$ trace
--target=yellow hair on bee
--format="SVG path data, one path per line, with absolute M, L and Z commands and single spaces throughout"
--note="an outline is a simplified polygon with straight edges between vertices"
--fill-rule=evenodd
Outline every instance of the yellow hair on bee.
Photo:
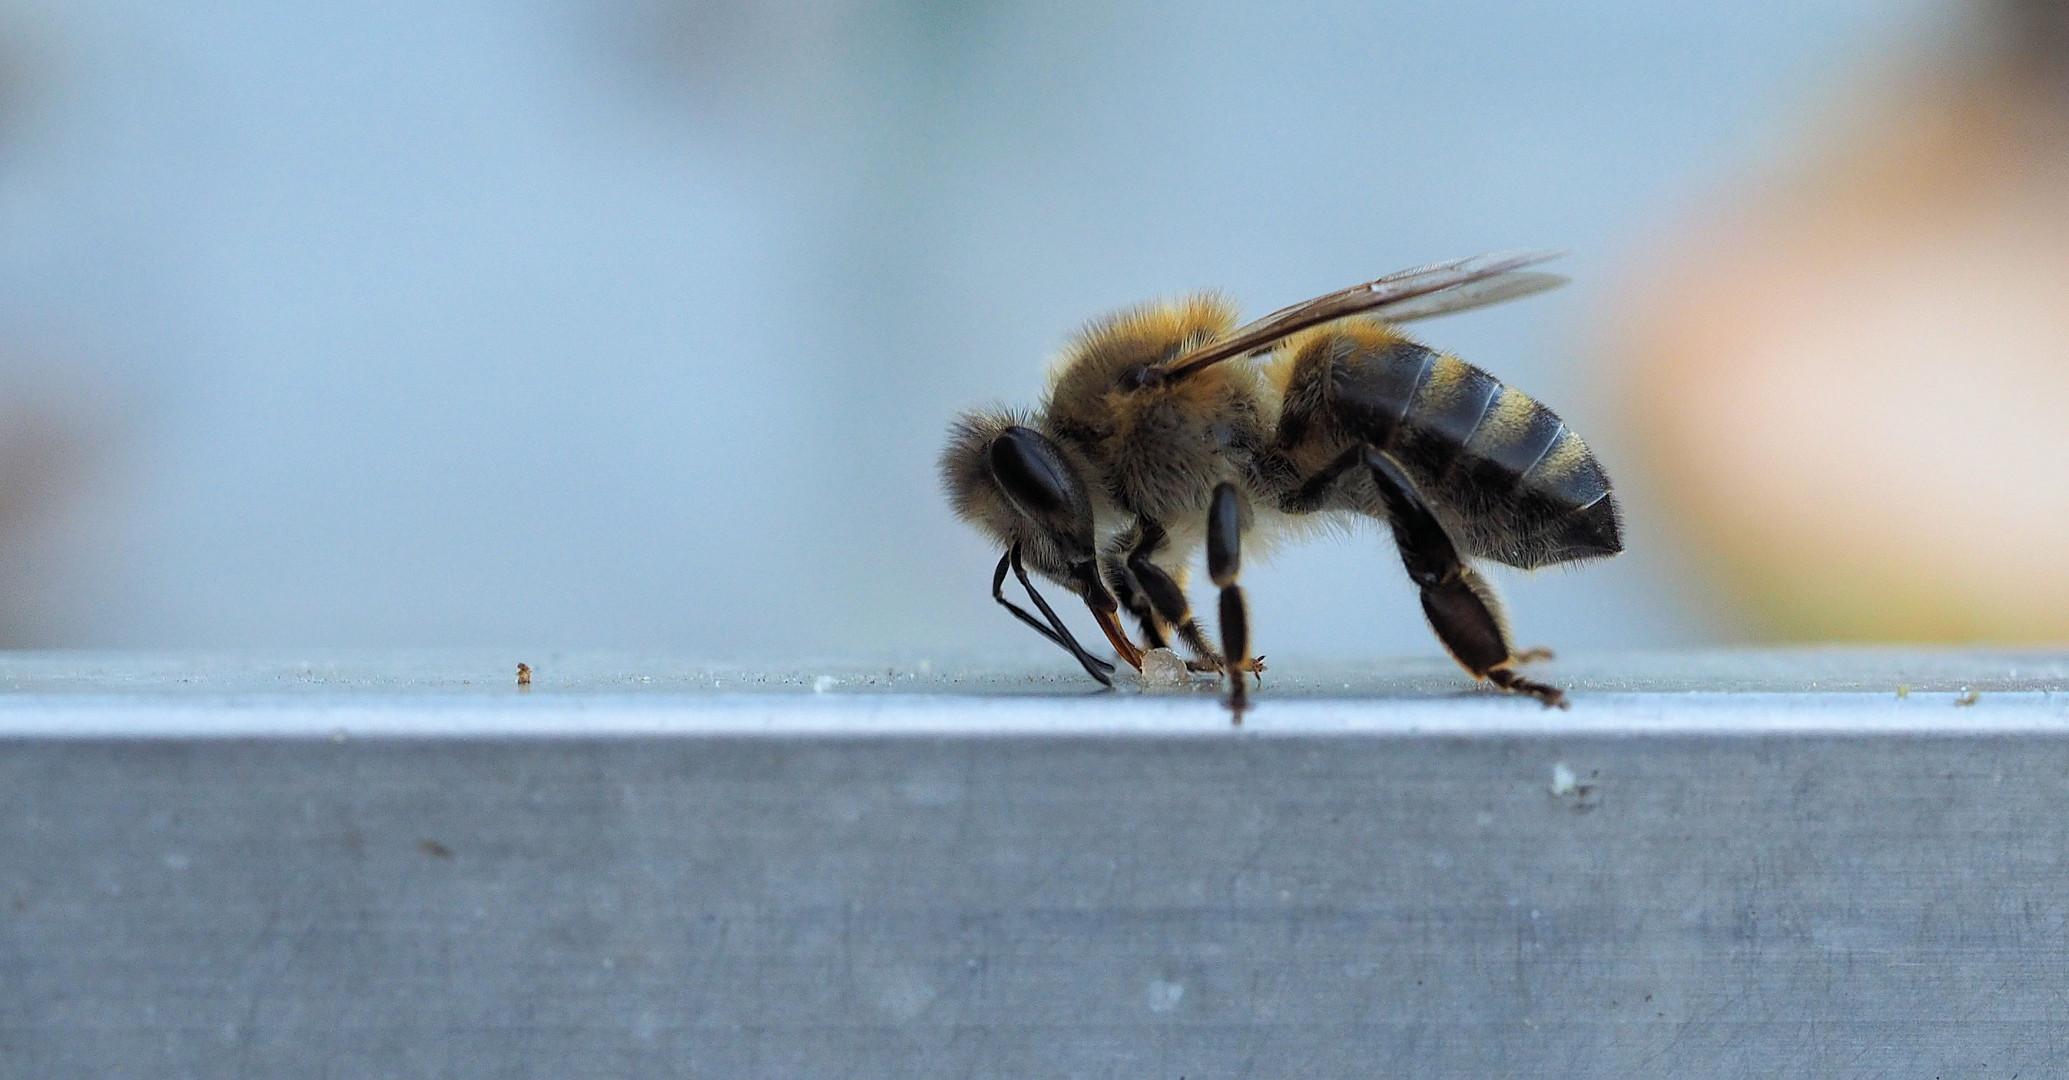
M 941 483 L 957 516 L 974 526 L 1001 546 L 1010 546 L 1030 532 L 992 479 L 988 455 L 991 443 L 1009 426 L 1030 422 L 1024 415 L 1001 406 L 988 409 L 967 411 L 958 417 L 951 428 L 949 439 L 936 464 Z
M 1530 474 L 1528 479 L 1548 485 L 1561 484 L 1592 461 L 1592 456 L 1582 440 L 1570 431 L 1563 433 Z
M 1504 386 L 1492 410 L 1485 416 L 1468 447 L 1477 450 L 1489 446 L 1500 446 L 1523 436 L 1533 417 L 1542 407 L 1534 399 L 1512 387 Z
M 1050 369 L 1050 396 L 1045 407 L 1062 415 L 1086 418 L 1112 410 L 1115 403 L 1107 400 L 1122 372 L 1132 367 L 1160 364 L 1231 331 L 1238 323 L 1238 310 L 1232 301 L 1216 293 L 1206 292 L 1155 302 L 1110 314 L 1083 327 Z M 1210 378 L 1192 378 L 1179 384 L 1184 399 L 1202 405 L 1224 384 L 1224 374 L 1209 368 Z
M 1054 368 L 1042 415 L 1061 444 L 1078 447 L 1088 460 L 1101 462 L 1108 491 L 1125 511 L 1167 525 L 1206 510 L 1206 500 L 1218 482 L 1242 480 L 1243 471 L 1231 455 L 1232 446 L 1263 446 L 1271 422 L 1255 365 L 1244 363 L 1217 364 L 1165 383 L 1154 378 L 1152 369 L 1234 330 L 1238 317 L 1234 304 L 1215 293 L 1200 293 L 1117 312 L 1084 328 Z
M 1201 292 L 1174 299 L 1157 301 L 1108 314 L 1083 326 L 1050 368 L 1052 385 L 1074 375 L 1099 376 L 1104 383 L 1130 365 L 1159 363 L 1226 334 L 1237 326 L 1239 312 L 1233 301 L 1215 292 Z
M 1439 353 L 1434 358 L 1426 371 L 1410 408 L 1412 414 L 1433 412 L 1451 403 L 1454 398 L 1466 392 L 1476 371 L 1472 366 L 1448 354 Z
M 1369 318 L 1350 318 L 1305 330 L 1290 336 L 1277 346 L 1263 367 L 1264 378 L 1282 396 L 1298 376 L 1314 366 L 1328 361 L 1337 342 L 1348 341 L 1351 346 L 1344 351 L 1377 351 L 1396 343 L 1410 339 L 1392 324 Z

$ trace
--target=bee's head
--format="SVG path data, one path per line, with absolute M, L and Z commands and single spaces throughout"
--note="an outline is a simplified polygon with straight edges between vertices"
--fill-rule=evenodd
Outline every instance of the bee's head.
M 1093 503 L 1080 471 L 1058 445 L 1009 411 L 996 410 L 967 412 L 957 419 L 939 462 L 943 482 L 956 514 L 1006 549 L 1019 547 L 1026 567 L 1084 596 L 1087 587 L 1097 587 Z

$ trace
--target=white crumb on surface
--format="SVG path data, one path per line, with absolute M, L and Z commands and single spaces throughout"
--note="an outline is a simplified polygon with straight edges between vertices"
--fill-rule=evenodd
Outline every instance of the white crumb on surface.
M 1162 980 L 1154 980 L 1149 984 L 1146 997 L 1149 1009 L 1154 1013 L 1170 1013 L 1177 1008 L 1183 997 L 1185 990 L 1183 984 Z
M 815 693 L 827 693 L 840 683 L 834 676 L 821 674 L 813 680 L 812 686 Z
M 1184 661 L 1173 650 L 1166 648 L 1156 648 L 1144 653 L 1138 681 L 1144 690 L 1154 692 L 1184 688 L 1189 684 L 1190 674 Z
M 1575 792 L 1578 778 L 1566 763 L 1558 762 L 1553 765 L 1550 793 L 1555 796 L 1565 796 Z

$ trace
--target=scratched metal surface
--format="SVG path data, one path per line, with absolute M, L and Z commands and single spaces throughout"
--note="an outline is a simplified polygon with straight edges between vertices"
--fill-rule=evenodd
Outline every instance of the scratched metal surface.
M 520 695 L 453 675 L 454 657 L 355 661 L 346 682 L 277 693 L 282 661 L 99 658 L 67 676 L 63 657 L 0 657 L 0 680 L 28 680 L 0 703 L 0 1073 L 25 1077 L 1364 1077 L 2060 1076 L 2069 1052 L 2069 661 L 2059 655 L 1735 654 L 1751 690 L 1735 691 L 1715 658 L 1623 658 L 1627 683 L 1572 664 L 1573 713 L 1457 693 L 1434 672 L 1390 670 L 1341 694 L 1289 671 L 1284 712 L 1231 732 L 1206 693 L 1177 699 L 1178 721 L 1134 724 L 1175 700 L 1134 694 L 1040 698 L 1007 674 L 1012 691 L 794 694 L 776 701 L 890 722 L 908 708 L 936 718 L 905 730 L 759 728 L 728 708 L 741 698 L 688 684 L 628 694 L 617 683 Z M 153 734 L 148 718 L 241 710 L 300 735 Z M 424 720 L 410 738 L 325 726 L 335 700 L 350 717 Z M 569 727 L 448 730 L 506 705 Z M 130 733 L 55 735 L 66 716 L 106 717 L 112 701 Z M 677 733 L 609 722 L 626 713 L 677 715 Z M 1683 731 L 1670 718 L 1708 707 L 1729 722 Z M 626 659 L 610 678 L 693 669 Z M 1027 721 L 1051 704 L 1077 718 L 1051 731 Z M 1351 731 L 1329 718 L 1362 712 L 1396 719 Z M 222 677 L 207 691 L 177 682 L 180 666 Z M 1614 732 L 1583 721 L 1633 716 Z M 1018 719 L 988 728 L 995 705 Z
M 745 660 L 710 662 L 665 655 L 529 650 L 395 653 L 286 652 L 188 653 L 0 652 L 0 702 L 7 696 L 146 696 L 151 698 L 400 696 L 481 698 L 518 693 L 513 672 L 520 661 L 535 669 L 529 696 L 637 696 L 818 693 L 980 696 L 1074 696 L 1092 693 L 1093 683 L 1053 650 L 1030 650 L 1003 663 L 998 657 L 890 656 L 870 663 Z M 1533 670 L 1579 693 L 1799 692 L 1929 690 L 2030 690 L 2069 687 L 2069 650 L 1939 650 L 1833 647 L 1809 649 L 1616 654 L 1566 658 Z M 1263 697 L 1357 700 L 1450 697 L 1468 689 L 1468 681 L 1451 661 L 1435 656 L 1414 659 L 1368 660 L 1273 658 L 1263 683 Z M 1200 680 L 1200 691 L 1211 694 L 1210 680 Z M 1131 690 L 1124 668 L 1121 691 Z

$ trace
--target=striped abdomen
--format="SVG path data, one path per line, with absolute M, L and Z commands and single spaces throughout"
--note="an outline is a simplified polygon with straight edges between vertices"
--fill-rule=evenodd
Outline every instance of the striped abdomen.
M 1466 553 L 1525 568 L 1617 553 L 1623 546 L 1609 479 L 1585 444 L 1552 411 L 1472 365 L 1405 340 L 1381 326 L 1351 324 L 1307 342 L 1293 362 L 1281 439 L 1323 438 L 1337 444 L 1361 440 L 1380 446 L 1404 467 Z

